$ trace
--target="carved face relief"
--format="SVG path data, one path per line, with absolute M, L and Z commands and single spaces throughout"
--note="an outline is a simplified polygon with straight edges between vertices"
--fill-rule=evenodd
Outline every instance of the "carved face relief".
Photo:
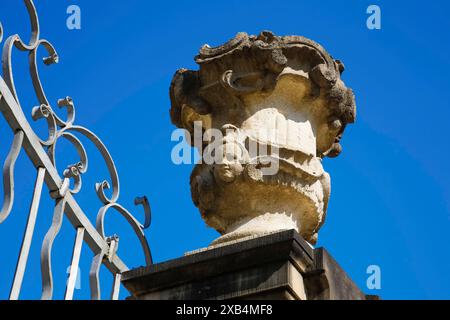
M 344 68 L 340 61 L 332 59 L 320 45 L 303 37 L 294 36 L 278 37 L 269 32 L 263 32 L 256 37 L 241 33 L 224 45 L 214 48 L 203 46 L 195 60 L 200 66 L 199 71 L 179 70 L 174 76 L 171 87 L 171 117 L 174 124 L 193 133 L 193 121 L 201 121 L 204 130 L 215 129 L 221 130 L 223 134 L 220 141 L 208 140 L 203 142 L 206 148 L 214 146 L 214 152 L 221 155 L 219 163 L 198 163 L 191 174 L 191 190 L 194 203 L 199 209 L 206 223 L 223 235 L 215 243 L 287 229 L 295 229 L 310 243 L 316 243 L 318 230 L 324 222 L 330 191 L 330 178 L 321 165 L 324 156 L 335 157 L 342 151 L 340 140 L 347 124 L 354 122 L 356 111 L 353 93 L 344 84 L 340 78 Z

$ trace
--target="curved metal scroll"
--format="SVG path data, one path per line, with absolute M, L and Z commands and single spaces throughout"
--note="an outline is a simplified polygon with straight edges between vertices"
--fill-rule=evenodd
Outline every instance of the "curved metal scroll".
M 116 203 L 111 203 L 105 206 L 100 209 L 97 218 L 97 231 L 106 239 L 104 227 L 105 216 L 109 209 L 114 209 L 122 215 L 127 221 L 131 226 L 136 234 L 141 244 L 144 253 L 147 266 L 152 264 L 152 259 L 151 252 L 149 247 L 143 230 L 149 227 L 151 223 L 151 210 L 148 201 L 146 197 L 135 198 L 135 205 L 141 205 L 144 207 L 145 217 L 145 221 L 143 225 L 133 216 L 130 212 L 120 205 Z
M 144 224 L 141 224 L 130 212 L 120 205 L 116 203 L 110 203 L 102 207 L 98 212 L 96 226 L 98 232 L 106 239 L 104 224 L 106 215 L 109 210 L 113 209 L 123 216 L 133 229 L 141 244 L 144 254 L 147 266 L 153 263 L 150 249 L 143 230 L 149 227 L 151 223 L 151 209 L 147 197 L 143 197 L 139 197 L 135 199 L 135 205 L 142 205 L 144 209 L 144 218 L 145 216 Z M 90 275 L 91 297 L 94 300 L 100 299 L 100 289 L 99 276 L 101 261 L 107 257 L 110 261 L 116 253 L 118 237 L 115 236 L 107 238 L 110 243 L 114 243 L 114 250 L 112 245 L 108 253 L 102 252 L 96 255 L 93 259 L 91 266 Z M 113 297 L 115 294 L 113 291 Z
M 43 243 L 41 253 L 41 261 L 42 283 L 42 299 L 47 300 L 51 299 L 53 295 L 53 277 L 52 273 L 51 260 L 52 248 L 54 241 L 60 230 L 62 225 L 66 200 L 63 198 L 58 200 L 55 206 L 52 224 L 45 237 Z
M 14 200 L 14 169 L 16 161 L 19 155 L 20 151 L 22 147 L 23 139 L 24 135 L 22 131 L 17 131 L 14 136 L 14 139 L 9 153 L 5 161 L 3 169 L 3 183 L 4 199 L 3 205 L 0 211 L 0 224 L 5 221 L 11 212 Z

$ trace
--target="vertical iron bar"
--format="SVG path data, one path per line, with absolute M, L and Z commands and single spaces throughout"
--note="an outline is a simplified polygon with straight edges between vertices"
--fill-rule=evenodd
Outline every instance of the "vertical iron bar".
M 105 256 L 105 253 L 102 251 L 95 255 L 92 261 L 91 266 L 89 277 L 90 281 L 91 296 L 91 300 L 101 300 L 101 292 L 100 287 L 99 272 Z
M 17 300 L 19 297 L 22 283 L 25 271 L 34 231 L 41 195 L 43 185 L 46 171 L 46 169 L 42 167 L 39 167 L 35 184 L 32 201 L 30 207 L 29 214 L 26 227 L 16 268 L 13 282 L 10 293 L 9 300 Z
M 7 218 L 12 210 L 14 199 L 14 170 L 15 164 L 20 152 L 23 145 L 24 135 L 23 130 L 18 130 L 14 135 L 14 139 L 7 157 L 4 164 L 3 171 L 3 185 L 4 201 L 3 205 L 0 209 L 0 224 L 4 222 Z
M 61 228 L 63 221 L 64 212 L 66 207 L 66 198 L 58 198 L 56 202 L 53 215 L 52 223 L 43 241 L 41 249 L 41 263 L 42 285 L 42 293 L 41 300 L 51 300 L 53 296 L 53 277 L 51 259 L 53 243 L 59 232 Z
M 72 300 L 76 282 L 78 275 L 79 262 L 84 238 L 85 231 L 85 227 L 78 227 L 74 245 L 73 253 L 72 258 L 67 285 L 65 295 L 65 300 Z
M 111 295 L 111 300 L 117 300 L 119 299 L 119 295 L 121 282 L 121 275 L 122 274 L 118 273 L 114 275 L 113 287 Z

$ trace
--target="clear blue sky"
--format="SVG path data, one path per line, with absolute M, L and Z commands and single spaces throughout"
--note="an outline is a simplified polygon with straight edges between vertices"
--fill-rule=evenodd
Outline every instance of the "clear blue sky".
M 51 103 L 67 95 L 72 96 L 77 106 L 77 123 L 88 127 L 98 134 L 108 146 L 115 160 L 121 179 L 121 202 L 141 218 L 141 212 L 133 209 L 132 201 L 135 195 L 147 194 L 153 208 L 153 225 L 146 231 L 156 262 L 181 256 L 184 252 L 206 246 L 218 234 L 205 226 L 191 200 L 188 181 L 192 166 L 175 166 L 170 159 L 172 126 L 170 122 L 168 89 L 173 72 L 182 67 L 196 68 L 193 58 L 202 44 L 219 45 L 241 31 L 255 34 L 267 28 L 279 35 L 303 35 L 320 43 L 336 58 L 343 60 L 346 66 L 343 81 L 356 92 L 358 114 L 357 123 L 348 128 L 343 140 L 344 150 L 340 157 L 324 161 L 332 177 L 332 194 L 327 221 L 319 236 L 319 246 L 325 246 L 364 291 L 385 298 L 450 298 L 450 172 L 448 168 L 450 103 L 448 93 L 450 68 L 449 1 L 383 1 L 379 0 L 315 1 L 236 1 L 164 1 L 130 0 L 126 1 L 49 0 L 36 2 L 41 21 L 42 35 L 53 43 L 60 55 L 60 64 L 40 70 Z M 34 177 L 29 162 L 23 153 L 17 168 L 17 192 L 19 200 L 10 219 L 0 226 L 0 298 L 6 298 L 25 221 Z M 52 208 L 48 198 L 42 204 L 22 298 L 38 298 L 40 294 L 39 250 L 42 239 L 50 223 Z M 57 299 L 64 293 L 65 270 L 69 263 L 74 232 L 67 220 L 55 244 L 53 264 Z M 28 20 L 22 1 L 1 0 L 0 17 L 7 35 L 17 32 L 28 39 Z M 120 253 L 131 268 L 144 263 L 138 244 L 120 218 L 111 214 L 107 232 L 121 234 Z M 84 191 L 78 198 L 93 222 L 100 204 L 94 196 L 93 183 L 107 176 L 94 151 Z M 15 54 L 17 85 L 27 114 L 35 104 L 23 54 Z M 82 12 L 82 30 L 72 32 L 66 28 L 66 7 L 71 4 L 80 5 Z M 371 4 L 380 5 L 382 12 L 382 29 L 371 31 L 366 28 L 366 8 Z M 373 291 L 366 289 L 366 267 L 375 264 L 382 268 L 382 289 Z M 88 298 L 88 274 L 91 252 L 85 247 L 81 264 L 82 288 L 75 293 L 77 298 Z M 0 159 L 4 160 L 12 134 L 0 117 Z M 59 163 L 61 169 L 76 158 L 71 147 L 61 145 Z M 105 298 L 111 282 L 107 272 L 102 271 Z M 37 131 L 42 131 L 44 125 L 36 124 Z

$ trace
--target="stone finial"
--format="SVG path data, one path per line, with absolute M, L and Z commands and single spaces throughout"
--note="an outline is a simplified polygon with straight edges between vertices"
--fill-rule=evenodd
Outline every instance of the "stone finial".
M 267 30 L 256 36 L 240 33 L 233 39 L 219 47 L 203 46 L 195 60 L 200 66 L 198 71 L 182 69 L 176 72 L 170 88 L 171 108 L 170 112 L 172 121 L 177 127 L 185 129 L 193 135 L 195 130 L 195 123 L 201 123 L 201 128 L 205 134 L 200 144 L 191 143 L 202 149 L 214 146 L 216 153 L 221 153 L 224 157 L 221 162 L 196 164 L 191 176 L 191 189 L 193 201 L 200 211 L 205 222 L 223 235 L 215 243 L 286 229 L 295 229 L 313 245 L 316 241 L 319 228 L 323 225 L 330 193 L 330 177 L 322 168 L 322 157 L 335 157 L 342 151 L 340 140 L 347 124 L 355 121 L 356 109 L 353 91 L 346 87 L 340 77 L 345 68 L 341 61 L 333 59 L 319 44 L 300 36 L 290 36 L 278 37 Z M 212 129 L 218 129 L 224 134 L 218 142 L 206 133 Z M 276 162 L 277 170 L 267 173 L 263 169 Z M 250 151 L 252 144 L 256 146 L 256 155 Z M 265 155 L 258 154 L 258 150 L 267 150 Z

